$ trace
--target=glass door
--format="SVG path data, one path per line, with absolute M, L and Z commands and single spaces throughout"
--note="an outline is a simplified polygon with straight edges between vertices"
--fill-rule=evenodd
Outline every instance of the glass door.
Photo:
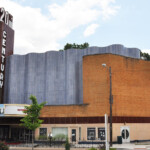
M 128 126 L 122 126 L 121 129 L 122 142 L 125 143 L 131 142 L 130 141 L 130 130 Z
M 72 129 L 72 142 L 76 142 L 76 129 Z

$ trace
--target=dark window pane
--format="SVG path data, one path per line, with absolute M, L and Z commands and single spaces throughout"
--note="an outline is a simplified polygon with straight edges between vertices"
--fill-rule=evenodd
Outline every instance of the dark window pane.
M 76 129 L 72 129 L 72 142 L 75 142 L 76 140 Z
M 47 133 L 47 128 L 40 128 L 40 136 L 41 136 L 45 135 L 46 137 Z
M 123 129 L 122 132 L 122 138 L 124 139 L 128 139 L 129 137 L 129 131 L 127 129 Z
M 105 140 L 105 128 L 98 128 L 98 139 L 101 140 Z
M 128 139 L 129 135 L 129 133 L 127 129 L 126 131 L 126 139 Z
M 125 139 L 125 132 L 126 131 L 122 130 L 122 138 Z
M 95 140 L 95 128 L 88 128 L 87 131 L 87 140 Z

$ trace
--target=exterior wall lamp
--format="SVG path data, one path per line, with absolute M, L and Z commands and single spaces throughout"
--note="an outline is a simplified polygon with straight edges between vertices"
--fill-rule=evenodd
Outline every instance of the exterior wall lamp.
M 52 140 L 53 136 L 51 132 L 50 132 L 48 136 L 50 140 L 50 148 L 52 144 Z

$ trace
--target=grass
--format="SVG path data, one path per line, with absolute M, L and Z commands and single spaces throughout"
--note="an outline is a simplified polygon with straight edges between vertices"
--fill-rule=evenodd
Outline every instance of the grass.
M 110 150 L 116 150 L 116 148 L 110 148 Z

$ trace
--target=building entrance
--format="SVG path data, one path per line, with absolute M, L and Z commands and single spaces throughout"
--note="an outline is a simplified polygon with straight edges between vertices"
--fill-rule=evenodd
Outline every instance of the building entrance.
M 122 126 L 121 129 L 122 142 L 125 143 L 131 142 L 130 141 L 130 130 L 128 126 Z
M 0 141 L 4 141 L 15 142 L 24 142 L 28 143 L 31 142 L 32 138 L 32 131 L 24 128 L 22 126 L 22 128 L 17 126 L 13 127 L 15 126 L 4 125 L 0 125 Z
M 1 125 L 0 128 L 0 140 L 4 141 L 5 140 L 6 141 L 9 137 L 9 126 L 5 126 Z
M 72 142 L 76 142 L 76 129 L 72 129 Z
M 32 131 L 27 129 L 23 128 L 12 127 L 11 130 L 11 137 L 13 137 L 13 139 L 11 140 L 22 142 L 27 142 L 27 143 L 31 142 L 32 138 Z

